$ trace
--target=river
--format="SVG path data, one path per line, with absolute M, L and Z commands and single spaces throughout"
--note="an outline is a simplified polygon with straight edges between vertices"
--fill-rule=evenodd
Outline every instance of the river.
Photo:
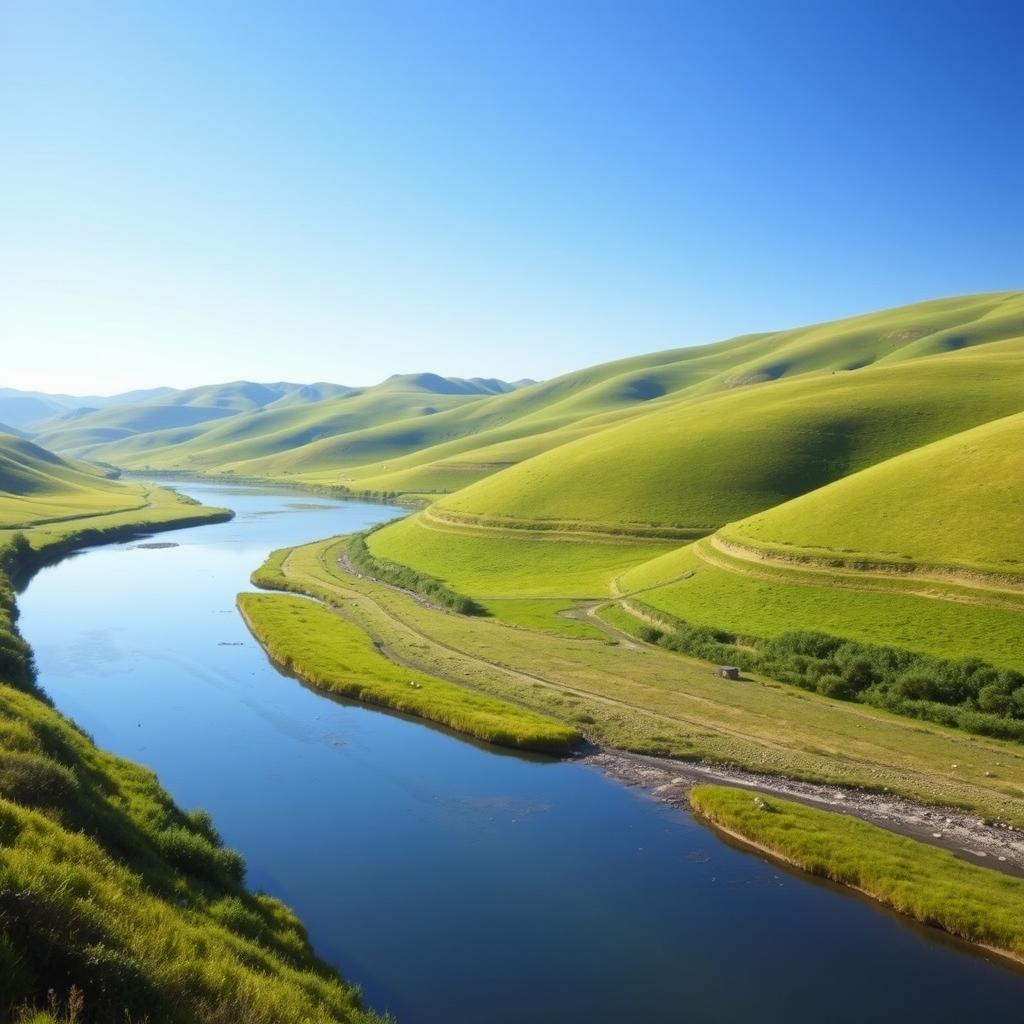
M 236 509 L 234 521 L 156 535 L 150 548 L 135 541 L 91 549 L 38 572 L 20 598 L 22 632 L 35 650 L 41 686 L 102 747 L 151 766 L 181 806 L 210 809 L 226 842 L 246 856 L 249 884 L 284 899 L 300 914 L 318 951 L 361 987 L 370 1006 L 396 1014 L 400 1024 L 604 1024 L 676 1022 L 809 1022 L 1018 1020 L 1024 1004 L 1024 974 L 842 890 L 793 873 L 728 845 L 690 816 L 608 779 L 592 767 L 483 747 L 421 723 L 321 695 L 276 671 L 238 618 L 234 598 L 269 550 L 365 527 L 398 515 L 396 508 L 313 497 L 276 489 L 180 482 L 172 485 L 204 502 Z

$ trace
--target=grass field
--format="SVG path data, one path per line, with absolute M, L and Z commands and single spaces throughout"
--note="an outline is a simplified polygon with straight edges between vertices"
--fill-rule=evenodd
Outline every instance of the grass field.
M 607 596 L 612 580 L 628 567 L 647 560 L 667 550 L 667 543 L 634 542 L 628 538 L 604 540 L 593 538 L 554 536 L 461 528 L 440 523 L 422 513 L 398 521 L 370 534 L 367 543 L 373 555 L 408 565 L 448 582 L 457 590 L 484 601 L 496 598 L 590 598 Z
M 701 541 L 624 574 L 619 582 L 625 593 L 635 593 L 644 604 L 691 623 L 747 636 L 772 637 L 791 630 L 812 630 L 949 657 L 974 655 L 1007 667 L 1024 668 L 1022 625 L 1024 595 L 1012 593 L 989 596 L 989 592 L 932 580 L 918 581 L 899 577 L 809 570 L 742 559 L 713 548 L 708 541 Z
M 338 695 L 386 707 L 432 721 L 486 742 L 509 747 L 559 753 L 568 750 L 580 737 L 573 729 L 532 712 L 398 665 L 381 654 L 362 630 L 319 604 L 291 595 L 240 594 L 237 603 L 246 623 L 273 659 L 305 681 Z
M 567 613 L 579 611 L 581 605 L 579 601 L 562 599 L 497 598 L 487 600 L 485 606 L 487 612 L 507 624 L 567 637 L 580 638 L 603 639 L 604 635 L 598 628 Z
M 763 799 L 746 790 L 703 785 L 690 790 L 691 804 L 700 815 L 732 834 L 808 872 L 860 890 L 897 911 L 969 941 L 991 947 L 1024 962 L 1024 880 L 966 863 L 952 854 L 843 815 L 818 810 L 774 797 Z
M 898 717 L 876 708 L 834 700 L 755 676 L 741 685 L 718 679 L 708 665 L 659 648 L 594 637 L 572 637 L 485 618 L 455 615 L 424 606 L 408 595 L 349 574 L 339 562 L 347 539 L 334 539 L 278 553 L 254 579 L 260 585 L 297 590 L 343 608 L 345 616 L 397 660 L 426 674 L 519 704 L 577 727 L 595 742 L 646 753 L 712 760 L 797 777 L 889 789 L 921 800 L 976 808 L 981 814 L 1024 824 L 1024 747 Z

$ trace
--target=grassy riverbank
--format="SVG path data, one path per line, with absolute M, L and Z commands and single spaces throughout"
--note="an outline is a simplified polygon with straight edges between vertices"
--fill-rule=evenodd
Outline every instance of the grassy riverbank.
M 698 786 L 690 791 L 691 804 L 697 812 L 722 830 L 803 870 L 859 890 L 899 912 L 976 944 L 985 945 L 1024 963 L 1024 881 L 967 863 L 949 853 L 840 814 L 812 809 L 784 799 L 759 797 L 746 790 L 715 786 Z
M 595 628 L 573 636 L 489 617 L 456 615 L 426 606 L 414 596 L 349 572 L 343 555 L 350 538 L 336 538 L 274 553 L 252 578 L 261 587 L 305 593 L 338 608 L 389 656 L 428 675 L 526 707 L 576 728 L 601 746 L 735 766 L 784 776 L 896 792 L 921 802 L 975 809 L 980 816 L 1024 825 L 1024 750 L 1017 744 L 976 736 L 897 716 L 879 709 L 830 698 L 755 675 L 739 683 L 717 678 L 709 665 L 655 646 L 639 645 L 610 625 L 608 634 L 596 630 L 601 620 L 585 615 L 584 625 Z
M 361 1009 L 358 993 L 312 953 L 302 924 L 283 903 L 245 889 L 242 857 L 224 848 L 208 814 L 180 810 L 150 770 L 105 752 L 52 707 L 37 687 L 30 649 L 17 631 L 12 577 L 24 577 L 40 564 L 76 547 L 135 534 L 229 518 L 230 511 L 202 507 L 169 491 L 138 484 L 119 485 L 113 505 L 105 504 L 111 484 L 99 477 L 74 518 L 78 471 L 67 488 L 57 480 L 52 489 L 63 515 L 50 519 L 41 488 L 36 493 L 33 521 L 13 494 L 0 496 L 0 505 L 20 527 L 0 533 L 0 1020 L 43 1022 L 167 1021 L 176 1024 L 226 1022 L 369 1022 L 379 1019 Z M 117 506 L 126 491 L 136 507 Z M 41 469 L 50 474 L 55 462 L 40 459 Z
M 580 738 L 576 730 L 537 713 L 399 665 L 382 655 L 362 630 L 328 609 L 303 598 L 283 595 L 240 594 L 237 605 L 250 629 L 274 660 L 314 686 L 350 698 L 385 707 L 432 721 L 481 740 L 504 746 L 556 753 L 568 751 Z

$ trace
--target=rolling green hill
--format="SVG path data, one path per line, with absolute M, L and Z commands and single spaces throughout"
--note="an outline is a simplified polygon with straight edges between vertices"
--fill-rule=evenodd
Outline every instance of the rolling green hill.
M 0 530 L 73 517 L 123 511 L 144 505 L 138 485 L 128 485 L 109 480 L 96 468 L 63 459 L 31 442 L 13 435 L 0 435 Z
M 295 390 L 267 403 L 268 394 L 234 394 L 226 401 L 212 389 L 198 389 L 139 407 L 140 426 L 101 410 L 39 435 L 42 441 L 58 450 L 134 469 L 183 470 L 346 487 L 357 490 L 436 494 L 456 490 L 570 442 L 598 436 L 618 424 L 671 407 L 701 403 L 716 395 L 745 394 L 770 384 L 883 367 L 961 349 L 973 349 L 1024 334 L 1024 298 L 1017 292 L 933 301 L 804 328 L 746 336 L 719 343 L 629 358 L 571 373 L 551 381 L 519 387 L 486 380 L 461 381 L 429 374 L 395 376 L 378 386 L 305 402 Z M 714 428 L 714 416 L 749 417 L 745 398 L 735 398 L 736 405 L 708 415 L 708 429 Z M 684 516 L 705 526 L 725 520 L 695 508 Z M 799 490 L 766 488 L 763 501 L 785 500 Z M 186 405 L 194 411 L 168 413 L 162 429 L 156 412 Z M 566 517 L 564 508 L 548 513 L 541 498 L 537 515 Z M 617 518 L 647 521 L 629 511 Z M 724 517 L 749 511 L 739 504 Z M 483 500 L 478 515 L 492 513 Z M 810 482 L 832 478 L 826 471 Z M 496 495 L 494 505 L 504 505 L 504 496 Z
M 835 483 L 726 528 L 721 535 L 730 540 L 785 554 L 821 559 L 921 567 L 938 566 L 1024 577 L 1024 413 L 989 422 L 878 464 Z
M 743 636 L 770 638 L 795 629 L 811 629 L 944 657 L 975 655 L 1005 666 L 1024 668 L 1024 588 L 1012 580 L 1024 574 L 1024 326 L 1019 295 L 979 304 L 986 312 L 966 326 L 925 333 L 903 326 L 915 318 L 905 312 L 867 318 L 875 334 L 854 333 L 869 364 L 859 369 L 822 368 L 817 346 L 845 361 L 856 351 L 847 328 L 814 328 L 800 359 L 815 368 L 795 377 L 722 390 L 701 388 L 534 456 L 440 499 L 420 514 L 370 535 L 372 555 L 435 577 L 512 621 L 518 610 L 508 602 L 625 596 L 630 611 Z M 959 300 L 934 305 L 944 318 L 966 307 Z M 878 334 L 896 336 L 891 352 L 879 347 Z
M 487 520 L 504 519 L 532 525 L 554 522 L 633 528 L 649 526 L 709 530 L 814 489 L 891 456 L 986 421 L 1024 409 L 1024 338 L 946 355 L 840 373 L 816 374 L 753 388 L 730 391 L 675 405 L 556 448 L 437 503 L 435 512 Z
M 37 437 L 42 442 L 64 452 L 132 468 L 142 468 L 231 471 L 237 463 L 303 448 L 322 438 L 346 435 L 382 424 L 430 415 L 511 390 L 514 386 L 498 380 L 445 378 L 432 374 L 395 375 L 374 388 L 350 388 L 339 385 L 254 384 L 246 382 L 193 389 L 132 407 L 74 412 L 44 424 Z
M 159 392 L 138 402 L 122 402 L 102 408 L 79 407 L 35 425 L 34 436 L 41 444 L 68 454 L 91 458 L 98 447 L 162 431 L 186 431 L 190 437 L 199 432 L 204 424 L 278 404 L 299 404 L 318 401 L 351 391 L 340 385 L 325 384 L 307 385 L 287 383 L 265 384 L 241 381 L 222 385 L 204 386 L 181 391 Z

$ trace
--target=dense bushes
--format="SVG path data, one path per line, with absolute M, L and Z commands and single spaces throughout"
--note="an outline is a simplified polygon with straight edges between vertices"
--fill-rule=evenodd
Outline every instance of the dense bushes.
M 369 551 L 366 542 L 367 533 L 354 535 L 348 546 L 348 557 L 355 568 L 369 576 L 398 587 L 419 593 L 433 602 L 465 615 L 487 615 L 486 609 L 472 598 L 454 591 L 442 581 L 404 565 L 377 558 Z
M 772 639 L 743 638 L 706 627 L 693 626 L 640 605 L 644 612 L 664 623 L 664 630 L 641 624 L 632 631 L 642 639 L 707 661 L 731 663 L 836 699 L 860 702 L 915 718 L 927 720 L 982 735 L 1024 742 L 1024 673 L 1009 668 L 997 668 L 979 658 L 945 659 L 897 648 L 869 644 L 811 631 L 786 632 Z

